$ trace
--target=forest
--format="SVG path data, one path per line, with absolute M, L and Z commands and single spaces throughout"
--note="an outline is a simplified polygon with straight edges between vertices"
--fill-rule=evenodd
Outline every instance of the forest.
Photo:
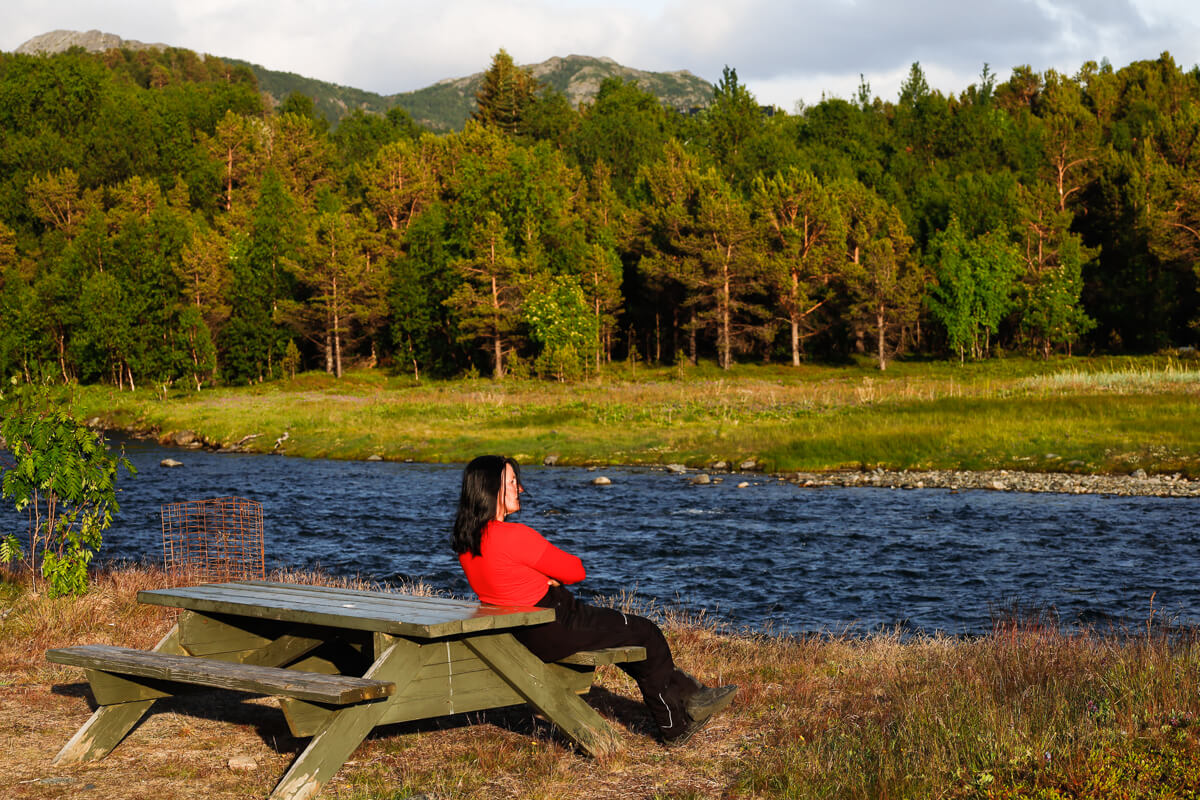
M 517 66 L 503 49 L 492 58 L 473 118 L 462 131 L 433 135 L 396 107 L 384 115 L 355 112 L 333 127 L 299 93 L 270 109 L 247 68 L 171 48 L 32 56 L 0 53 L 0 377 L 17 380 L 201 387 L 272 380 L 306 370 L 377 366 L 420 379 L 469 375 L 576 380 L 601 374 L 610 362 L 835 363 L 863 355 L 884 369 L 893 358 L 986 359 L 1010 354 L 1139 353 L 1195 348 L 1200 334 L 1200 69 L 1183 70 L 1169 54 L 1121 67 L 1087 62 L 1073 76 L 1018 65 L 1004 81 L 985 64 L 976 82 L 955 96 L 932 89 L 915 63 L 894 102 L 875 97 L 865 80 L 854 99 L 832 98 L 788 112 L 762 106 L 727 66 L 707 108 L 690 116 L 666 108 L 636 85 L 611 78 L 579 110 Z

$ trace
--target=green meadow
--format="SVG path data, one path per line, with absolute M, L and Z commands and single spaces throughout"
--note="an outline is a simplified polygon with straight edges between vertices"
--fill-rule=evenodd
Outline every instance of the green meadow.
M 307 457 L 462 462 L 481 452 L 503 452 L 529 463 L 556 455 L 560 464 L 589 465 L 681 463 L 695 467 L 754 459 L 763 470 L 775 472 L 850 469 L 1004 469 L 1119 474 L 1138 470 L 1200 477 L 1200 361 L 1160 356 L 1123 358 L 997 359 L 975 363 L 901 361 L 882 373 L 866 362 L 832 366 L 747 365 L 725 371 L 705 363 L 691 368 L 612 364 L 595 381 L 570 383 L 522 380 L 465 379 L 421 382 L 380 370 L 352 370 L 339 380 L 323 373 L 304 373 L 291 380 L 196 391 L 166 385 L 123 392 L 109 386 L 72 387 L 63 398 L 82 419 L 98 418 L 104 426 L 168 438 L 175 432 L 192 431 L 211 445 Z

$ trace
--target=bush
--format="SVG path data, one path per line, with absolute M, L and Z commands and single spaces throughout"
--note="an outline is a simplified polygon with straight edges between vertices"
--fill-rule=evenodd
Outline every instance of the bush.
M 83 594 L 87 588 L 87 566 L 102 543 L 102 533 L 111 524 L 112 514 L 119 510 L 114 493 L 118 467 L 123 466 L 133 475 L 136 471 L 126 458 L 109 456 L 102 436 L 92 431 L 64 411 L 55 409 L 47 403 L 31 408 L 16 402 L 0 424 L 0 434 L 12 459 L 5 466 L 0 496 L 13 502 L 17 512 L 31 510 L 27 554 L 13 536 L 6 537 L 0 552 L 5 561 L 23 559 L 33 576 L 39 572 L 49 584 L 50 595 Z

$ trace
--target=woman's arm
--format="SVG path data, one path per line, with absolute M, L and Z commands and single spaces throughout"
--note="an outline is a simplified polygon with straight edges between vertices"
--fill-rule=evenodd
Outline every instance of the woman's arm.
M 532 566 L 550 579 L 550 583 L 574 584 L 584 580 L 587 575 L 581 560 L 577 557 L 547 542 L 547 547 L 539 559 Z

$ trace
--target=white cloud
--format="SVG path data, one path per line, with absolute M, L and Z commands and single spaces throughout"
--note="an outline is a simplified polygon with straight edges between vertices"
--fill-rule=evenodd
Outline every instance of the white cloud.
M 1192 0 L 924 0 L 902 3 L 891 0 L 744 0 L 738 4 L 722 0 L 564 0 L 444 0 L 438 3 L 376 0 L 134 0 L 102 2 L 91 0 L 6 0 L 0 10 L 0 49 L 12 50 L 31 37 L 55 29 L 99 29 L 131 39 L 164 42 L 383 93 L 409 90 L 485 69 L 492 55 L 502 46 L 521 64 L 574 53 L 609 57 L 633 67 L 656 70 L 686 69 L 713 82 L 729 64 L 761 101 L 790 109 L 798 98 L 813 103 L 824 93 L 853 98 L 862 72 L 877 96 L 892 100 L 912 61 L 920 61 L 933 87 L 955 94 L 976 80 L 985 61 L 1002 81 L 1017 64 L 1074 73 L 1084 61 L 1108 58 L 1116 67 L 1169 50 L 1185 68 L 1200 60 L 1200 10 Z

